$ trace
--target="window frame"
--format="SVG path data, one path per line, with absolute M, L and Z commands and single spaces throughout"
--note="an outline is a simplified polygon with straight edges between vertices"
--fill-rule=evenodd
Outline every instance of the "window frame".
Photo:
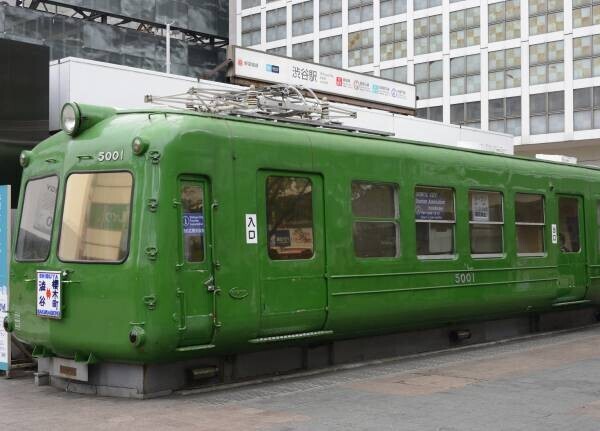
M 69 172 L 64 181 L 64 192 L 62 198 L 60 217 L 60 226 L 58 234 L 58 239 L 56 249 L 56 256 L 58 260 L 63 263 L 82 263 L 89 264 L 112 265 L 120 265 L 127 261 L 131 253 L 131 246 L 132 224 L 134 211 L 135 183 L 136 178 L 132 170 L 126 169 L 117 169 L 113 170 L 91 170 L 75 171 Z M 127 251 L 122 260 L 116 261 L 79 260 L 63 260 L 59 254 L 62 232 L 64 212 L 66 200 L 66 192 L 69 178 L 75 174 L 100 174 L 103 173 L 130 173 L 132 180 L 130 199 L 130 211 L 128 225 Z
M 401 228 L 400 209 L 400 188 L 398 183 L 385 181 L 373 180 L 354 179 L 350 181 L 350 210 L 352 217 L 352 235 L 353 255 L 355 259 L 362 260 L 382 259 L 387 260 L 402 258 Z M 396 254 L 393 256 L 358 256 L 356 253 L 356 246 L 354 238 L 354 227 L 356 223 L 394 223 L 396 230 L 395 240 L 396 248 Z M 358 216 L 354 214 L 352 207 L 352 186 L 356 183 L 363 184 L 391 186 L 394 192 L 394 218 Z
M 459 256 L 456 239 L 457 214 L 456 201 L 456 188 L 451 186 L 426 185 L 422 184 L 415 184 L 413 190 L 413 215 L 415 224 L 415 244 L 418 248 L 417 237 L 417 230 L 416 228 L 419 223 L 428 224 L 436 223 L 439 224 L 447 224 L 453 226 L 452 233 L 453 254 L 436 254 L 422 255 L 418 254 L 418 250 L 415 250 L 416 258 L 421 261 L 436 260 L 456 260 Z M 449 190 L 452 192 L 453 204 L 453 213 L 454 219 L 453 221 L 445 220 L 418 220 L 415 215 L 416 203 L 416 194 L 417 188 L 423 188 L 436 189 Z
M 526 258 L 530 257 L 537 258 L 542 258 L 547 257 L 548 253 L 546 229 L 547 229 L 547 216 L 546 212 L 547 208 L 546 204 L 547 196 L 543 193 L 528 191 L 515 191 L 513 195 L 514 208 L 515 240 L 515 250 L 516 256 Z M 536 222 L 518 222 L 516 217 L 517 213 L 517 203 L 516 199 L 518 194 L 531 195 L 542 197 L 542 209 L 543 221 L 542 223 Z M 542 226 L 542 245 L 543 249 L 542 252 L 534 253 L 519 253 L 518 248 L 518 241 L 516 240 L 517 230 L 518 232 L 517 226 Z
M 50 173 L 38 176 L 30 177 L 27 181 L 24 188 L 23 195 L 21 199 L 21 203 L 18 223 L 15 227 L 16 231 L 14 245 L 11 249 L 16 262 L 47 262 L 52 251 L 52 245 L 54 238 L 55 223 L 59 206 L 58 203 L 61 190 L 61 179 L 57 173 Z M 54 177 L 57 177 L 57 184 L 56 199 L 54 204 L 53 219 L 53 225 L 50 234 L 49 245 L 47 254 L 44 259 L 17 259 L 17 249 L 21 227 L 27 187 L 31 181 L 41 180 Z M 59 239 L 60 237 L 60 228 L 59 230 Z
M 471 226 L 474 225 L 485 225 L 487 226 L 492 225 L 501 226 L 501 241 L 502 251 L 499 253 L 475 253 L 469 252 L 472 259 L 490 259 L 499 258 L 501 259 L 506 257 L 506 253 L 505 240 L 506 240 L 505 229 L 506 220 L 505 213 L 505 206 L 504 199 L 505 195 L 503 191 L 499 190 L 480 188 L 468 188 L 467 193 L 469 201 L 469 243 L 470 247 L 472 243 Z M 502 222 L 491 222 L 473 221 L 470 216 L 471 210 L 470 192 L 481 193 L 492 193 L 500 195 Z M 471 246 L 470 250 L 472 250 Z

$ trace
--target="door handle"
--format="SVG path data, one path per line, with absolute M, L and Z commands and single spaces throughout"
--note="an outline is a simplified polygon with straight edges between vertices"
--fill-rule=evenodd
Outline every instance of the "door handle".
M 210 276 L 210 278 L 204 282 L 204 286 L 205 286 L 208 292 L 214 292 L 215 290 L 214 277 L 212 276 Z

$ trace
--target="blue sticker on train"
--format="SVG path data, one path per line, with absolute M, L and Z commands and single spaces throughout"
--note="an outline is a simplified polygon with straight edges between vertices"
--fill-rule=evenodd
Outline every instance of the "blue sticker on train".
M 204 218 L 203 214 L 195 213 L 185 213 L 183 216 L 183 227 L 185 235 L 204 235 Z

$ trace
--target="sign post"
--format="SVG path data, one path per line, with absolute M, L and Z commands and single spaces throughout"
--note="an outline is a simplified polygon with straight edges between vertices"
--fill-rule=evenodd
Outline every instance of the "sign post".
M 10 218 L 11 204 L 11 190 L 10 186 L 0 186 L 0 370 L 8 374 L 10 369 L 11 357 L 11 339 L 10 334 L 6 333 L 1 323 L 6 315 L 8 310 L 9 302 L 9 272 L 10 250 L 10 244 L 11 222 Z

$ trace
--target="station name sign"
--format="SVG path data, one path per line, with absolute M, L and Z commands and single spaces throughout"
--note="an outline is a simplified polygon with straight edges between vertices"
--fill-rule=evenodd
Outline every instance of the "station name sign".
M 321 96 L 325 95 L 331 100 L 346 103 L 402 112 L 415 110 L 416 104 L 416 95 L 415 86 L 365 74 L 297 60 L 237 46 L 228 46 L 228 58 L 230 62 L 228 76 L 231 82 L 241 84 L 254 82 L 276 84 L 287 84 L 295 86 L 303 86 L 309 88 Z

